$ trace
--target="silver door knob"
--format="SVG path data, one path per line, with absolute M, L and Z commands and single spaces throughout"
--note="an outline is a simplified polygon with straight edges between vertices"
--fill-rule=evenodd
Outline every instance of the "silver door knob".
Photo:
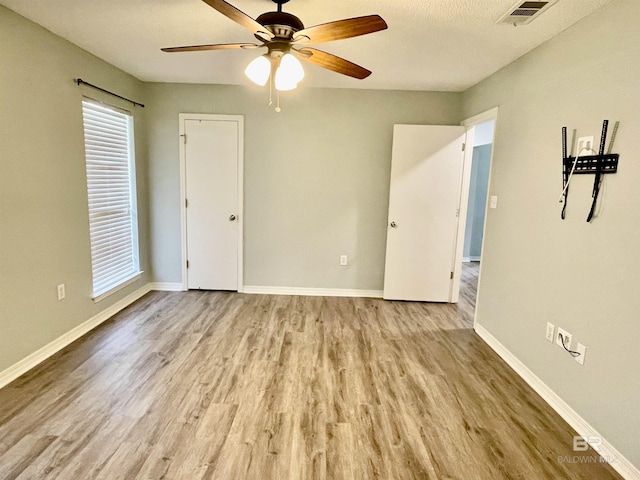
M 391 227 L 393 228 L 397 228 L 397 225 L 393 220 L 390 224 Z
M 236 220 L 236 216 L 232 214 L 232 215 L 229 216 L 229 221 L 234 221 Z

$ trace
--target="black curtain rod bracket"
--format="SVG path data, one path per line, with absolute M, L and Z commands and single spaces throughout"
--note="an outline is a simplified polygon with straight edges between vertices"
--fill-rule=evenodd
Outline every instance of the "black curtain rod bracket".
M 135 106 L 139 106 L 143 108 L 145 107 L 145 105 L 127 98 L 102 88 L 78 78 L 74 81 L 78 86 L 85 85 L 113 96 L 121 99 L 131 103 Z

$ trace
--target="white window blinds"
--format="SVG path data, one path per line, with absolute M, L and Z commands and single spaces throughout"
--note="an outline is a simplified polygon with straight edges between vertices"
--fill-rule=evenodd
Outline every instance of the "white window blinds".
M 115 288 L 139 274 L 134 164 L 133 141 L 133 124 L 131 115 L 90 101 L 83 101 L 83 116 L 90 230 L 94 298 L 104 294 Z

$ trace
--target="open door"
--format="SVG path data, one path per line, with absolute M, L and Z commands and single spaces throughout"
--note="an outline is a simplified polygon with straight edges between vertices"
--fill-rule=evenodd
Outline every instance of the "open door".
M 394 125 L 385 274 L 383 298 L 387 299 L 438 302 L 451 302 L 455 254 L 458 229 L 458 220 L 466 127 L 457 126 Z

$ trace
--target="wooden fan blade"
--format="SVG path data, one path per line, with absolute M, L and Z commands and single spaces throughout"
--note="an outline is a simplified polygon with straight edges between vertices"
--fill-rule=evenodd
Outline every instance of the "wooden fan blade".
M 245 43 L 234 43 L 232 44 L 222 44 L 200 45 L 191 46 L 171 47 L 160 49 L 164 52 L 174 53 L 175 52 L 185 52 L 196 51 L 217 50 L 240 49 L 247 49 L 258 48 L 260 45 Z
M 243 27 L 262 37 L 269 39 L 274 38 L 274 34 L 269 31 L 266 28 L 251 17 L 227 2 L 223 0 L 202 0 L 207 4 L 219 12 Z
M 388 27 L 385 21 L 378 15 L 370 15 L 368 16 L 358 17 L 331 22 L 306 28 L 295 33 L 294 38 L 294 42 L 298 41 L 302 43 L 314 44 L 354 37 L 371 33 L 387 29 Z
M 356 64 L 342 58 L 317 49 L 305 47 L 298 50 L 291 49 L 299 58 L 308 62 L 344 75 L 359 79 L 363 79 L 369 76 L 372 72 Z

